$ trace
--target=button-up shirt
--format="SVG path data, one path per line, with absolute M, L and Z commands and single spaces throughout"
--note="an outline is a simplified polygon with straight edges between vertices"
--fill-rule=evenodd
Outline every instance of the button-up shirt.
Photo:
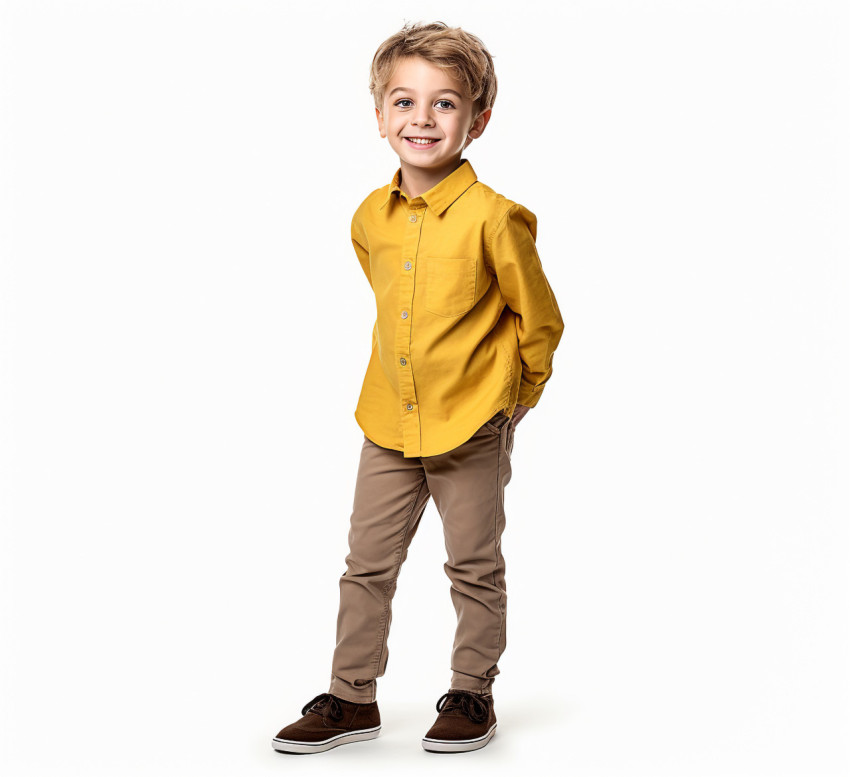
M 410 198 L 400 189 L 401 167 L 390 183 L 371 192 L 355 211 L 351 224 L 351 236 L 356 255 L 375 295 L 377 316 L 372 331 L 372 351 L 354 416 L 367 438 L 381 446 L 403 452 L 404 457 L 438 455 L 459 446 L 499 410 L 511 416 L 517 403 L 535 407 L 552 372 L 553 355 L 565 326 L 536 249 L 537 218 L 532 212 L 479 181 L 469 161 L 463 158 L 459 167 L 422 195 Z

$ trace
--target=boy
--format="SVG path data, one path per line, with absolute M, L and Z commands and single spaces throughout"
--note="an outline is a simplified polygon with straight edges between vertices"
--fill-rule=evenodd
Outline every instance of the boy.
M 384 674 L 388 657 L 387 641 L 398 574 L 429 498 L 433 496 L 444 526 L 452 599 L 458 620 L 452 655 L 450 690 L 437 701 L 439 716 L 421 743 L 427 751 L 456 752 L 483 748 L 496 731 L 492 686 L 506 642 L 506 591 L 500 539 L 505 523 L 503 491 L 510 478 L 515 425 L 540 398 L 564 327 L 559 310 L 535 249 L 536 216 L 480 182 L 462 151 L 488 124 L 497 86 L 491 57 L 478 37 L 440 23 L 408 25 L 381 45 L 373 59 L 370 82 L 381 136 L 386 138 L 401 160 L 392 182 L 371 192 L 356 210 L 351 225 L 352 245 L 376 298 L 377 316 L 372 335 L 372 351 L 355 414 L 364 435 L 351 519 L 346 572 L 341 576 L 337 637 L 329 690 L 304 705 L 301 719 L 282 729 L 273 740 L 275 750 L 300 753 L 320 752 L 345 743 L 378 737 L 381 725 L 376 698 L 376 679 Z

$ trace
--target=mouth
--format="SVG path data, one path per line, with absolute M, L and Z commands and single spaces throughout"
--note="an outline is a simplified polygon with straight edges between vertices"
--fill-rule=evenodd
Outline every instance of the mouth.
M 433 148 L 438 143 L 440 139 L 423 137 L 410 136 L 404 138 L 406 145 L 413 148 L 420 149 L 426 149 Z

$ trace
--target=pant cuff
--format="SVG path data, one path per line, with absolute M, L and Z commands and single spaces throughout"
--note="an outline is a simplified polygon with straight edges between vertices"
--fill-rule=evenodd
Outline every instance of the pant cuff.
M 343 681 L 333 678 L 330 684 L 328 692 L 344 700 L 355 703 L 370 703 L 376 701 L 376 690 L 374 685 L 365 687 L 361 689 L 353 690 L 351 686 Z
M 477 686 L 473 685 L 467 680 L 465 681 L 453 681 L 450 686 L 450 690 L 461 690 L 482 695 L 487 695 L 492 694 L 492 681 L 483 686 L 479 684 Z

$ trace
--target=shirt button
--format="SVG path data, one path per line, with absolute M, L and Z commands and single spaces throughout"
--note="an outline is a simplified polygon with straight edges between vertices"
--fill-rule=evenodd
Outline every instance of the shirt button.
M 407 404 L 406 408 L 408 409 L 406 410 L 411 410 L 413 409 L 413 405 L 411 404 Z
M 403 357 L 401 358 L 400 359 L 400 363 L 403 367 L 407 363 L 405 358 Z
M 406 311 L 402 311 L 401 315 L 402 319 L 406 319 L 408 316 L 408 312 Z
M 409 221 L 412 222 L 416 222 L 417 218 L 416 214 L 411 214 L 409 217 Z
M 411 269 L 412 265 L 413 264 L 409 261 L 406 261 L 404 265 L 404 268 L 408 270 Z

